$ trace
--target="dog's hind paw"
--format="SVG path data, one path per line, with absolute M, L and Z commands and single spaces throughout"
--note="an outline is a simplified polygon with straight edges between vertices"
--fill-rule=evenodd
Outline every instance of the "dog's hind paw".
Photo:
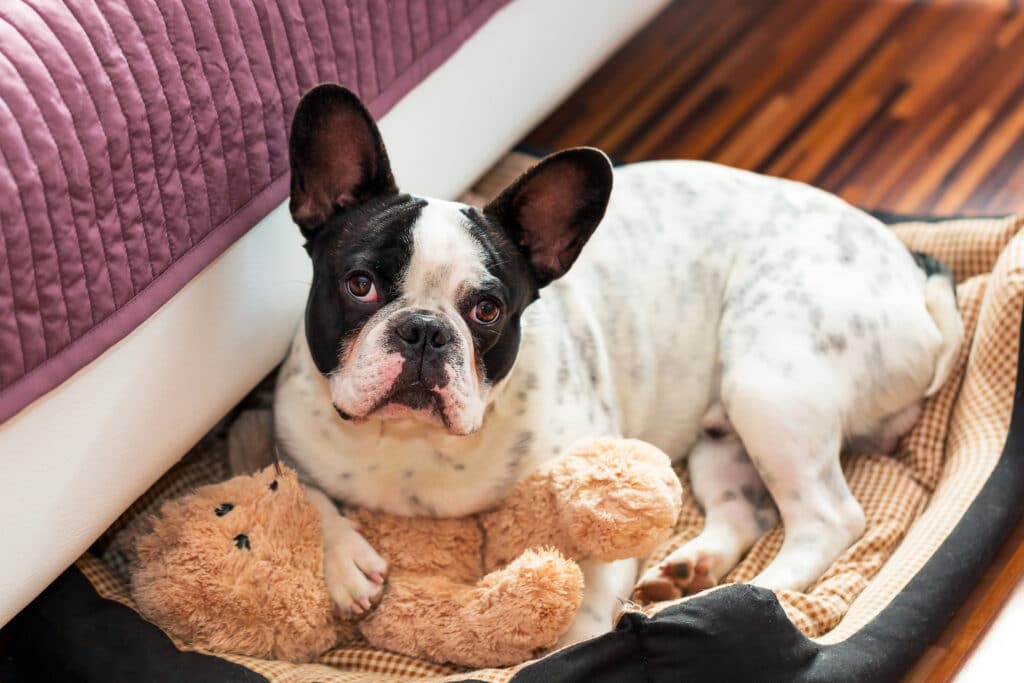
M 671 556 L 659 565 L 646 572 L 637 585 L 634 591 L 634 597 L 638 602 L 646 603 L 677 599 L 688 596 L 718 585 L 711 573 L 711 559 L 703 554 L 693 558 Z

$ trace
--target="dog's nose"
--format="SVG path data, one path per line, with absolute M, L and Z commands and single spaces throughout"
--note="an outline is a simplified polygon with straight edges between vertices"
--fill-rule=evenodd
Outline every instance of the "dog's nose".
M 395 326 L 395 333 L 403 347 L 412 350 L 426 346 L 435 351 L 441 351 L 451 342 L 452 336 L 450 327 L 444 322 L 433 316 L 421 314 L 410 314 Z

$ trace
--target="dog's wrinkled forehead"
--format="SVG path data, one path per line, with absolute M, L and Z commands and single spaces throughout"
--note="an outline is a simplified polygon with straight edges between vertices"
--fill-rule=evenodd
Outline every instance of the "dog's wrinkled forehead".
M 427 307 L 446 308 L 461 299 L 468 290 L 479 289 L 496 278 L 487 269 L 488 258 L 481 235 L 470 217 L 468 207 L 459 203 L 430 199 L 424 204 L 417 219 L 411 227 L 411 252 L 400 287 L 401 294 L 410 305 Z

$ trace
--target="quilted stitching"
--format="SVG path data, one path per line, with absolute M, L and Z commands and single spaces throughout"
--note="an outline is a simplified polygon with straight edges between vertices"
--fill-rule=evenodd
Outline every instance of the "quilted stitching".
M 205 0 L 89 0 L 63 4 L 31 0 L 0 4 L 0 185 L 5 201 L 0 211 L 0 423 L 94 358 L 147 317 L 251 225 L 254 204 L 268 209 L 284 199 L 287 187 L 287 126 L 301 93 L 325 79 L 354 86 L 378 117 L 447 57 L 474 30 L 508 0 L 474 0 L 448 6 L 424 2 L 390 3 L 385 0 L 283 0 L 273 3 L 210 3 Z M 161 277 L 173 286 L 150 287 Z

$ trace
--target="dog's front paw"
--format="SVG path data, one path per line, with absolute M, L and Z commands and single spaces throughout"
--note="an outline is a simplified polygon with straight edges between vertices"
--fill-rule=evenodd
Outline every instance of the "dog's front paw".
M 364 615 L 380 602 L 388 567 L 387 563 L 373 548 L 351 521 L 341 518 L 324 533 L 324 576 L 328 591 L 334 604 L 334 614 L 340 618 L 350 618 Z

